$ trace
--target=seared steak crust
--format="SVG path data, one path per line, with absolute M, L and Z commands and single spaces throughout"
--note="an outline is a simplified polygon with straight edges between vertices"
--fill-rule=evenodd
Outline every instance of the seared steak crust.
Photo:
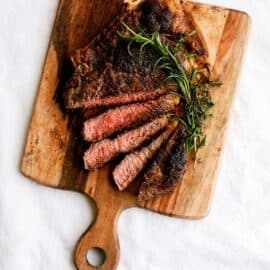
M 162 147 L 157 155 L 150 165 L 146 172 L 144 174 L 138 196 L 138 201 L 143 201 L 148 200 L 158 195 L 165 194 L 173 191 L 177 183 L 181 178 L 185 170 L 186 160 L 186 153 L 184 143 L 185 133 L 185 129 L 183 126 L 179 126 L 167 143 L 164 147 Z
M 140 8 L 142 13 L 140 20 L 141 23 L 148 31 L 153 32 L 158 30 L 161 32 L 168 32 L 171 26 L 173 17 L 171 13 L 168 8 L 161 3 L 161 1 L 155 0 L 147 0 L 142 3 Z

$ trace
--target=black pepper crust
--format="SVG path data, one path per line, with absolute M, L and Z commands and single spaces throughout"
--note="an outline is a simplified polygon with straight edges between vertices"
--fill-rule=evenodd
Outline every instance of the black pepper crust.
M 186 157 L 185 144 L 184 146 L 186 132 L 185 127 L 180 124 L 177 129 L 174 133 L 170 138 L 166 145 L 161 148 L 157 155 L 146 170 L 142 178 L 142 183 L 139 192 L 138 197 L 138 201 L 145 201 L 150 199 L 158 195 L 165 194 L 173 191 L 178 181 L 180 181 L 185 171 L 186 165 Z

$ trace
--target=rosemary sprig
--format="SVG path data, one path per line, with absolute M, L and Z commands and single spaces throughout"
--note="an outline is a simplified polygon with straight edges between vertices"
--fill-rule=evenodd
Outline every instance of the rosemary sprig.
M 131 48 L 134 43 L 140 44 L 139 59 L 140 60 L 142 56 L 144 48 L 149 45 L 156 50 L 160 57 L 156 62 L 154 66 L 164 70 L 168 73 L 168 77 L 164 80 L 175 79 L 175 80 L 182 91 L 184 98 L 190 101 L 190 94 L 188 90 L 189 86 L 189 81 L 185 71 L 183 67 L 181 66 L 173 52 L 169 46 L 161 41 L 160 35 L 158 31 L 153 32 L 150 36 L 144 30 L 140 29 L 138 33 L 137 33 L 124 23 L 123 24 L 128 31 L 129 31 L 130 35 L 128 36 L 118 33 L 121 38 L 127 41 L 127 47 L 128 53 L 132 56 Z
M 127 49 L 130 56 L 133 56 L 132 51 L 132 46 L 136 44 L 140 44 L 139 57 L 139 62 L 142 57 L 145 48 L 149 46 L 157 52 L 159 56 L 153 68 L 159 68 L 163 70 L 168 74 L 164 81 L 171 80 L 175 81 L 179 90 L 173 93 L 181 97 L 184 107 L 185 112 L 183 116 L 175 115 L 173 116 L 174 120 L 176 118 L 186 126 L 187 133 L 185 146 L 188 152 L 194 151 L 197 152 L 199 148 L 205 145 L 206 141 L 206 137 L 204 133 L 204 127 L 206 118 L 209 116 L 209 109 L 214 105 L 211 99 L 209 88 L 212 86 L 219 86 L 220 82 L 211 81 L 196 68 L 189 74 L 184 68 L 176 56 L 180 49 L 183 50 L 183 44 L 186 42 L 187 38 L 195 34 L 194 30 L 192 33 L 182 35 L 176 43 L 174 47 L 170 46 L 162 40 L 158 31 L 148 34 L 142 29 L 140 29 L 136 32 L 123 22 L 124 26 L 129 33 L 128 35 L 125 35 L 118 33 L 121 38 L 127 42 Z M 183 55 L 191 55 L 186 50 Z

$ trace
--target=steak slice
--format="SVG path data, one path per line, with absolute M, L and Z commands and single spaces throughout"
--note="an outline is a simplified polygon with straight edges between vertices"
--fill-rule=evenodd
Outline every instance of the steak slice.
M 84 122 L 82 133 L 84 140 L 91 142 L 95 142 L 107 137 L 126 128 L 129 128 L 136 124 L 143 123 L 151 120 L 156 118 L 161 114 L 167 113 L 173 111 L 175 107 L 179 102 L 179 97 L 172 94 L 170 94 L 155 100 L 144 103 L 127 105 L 108 110 L 102 114 L 96 117 L 90 119 Z
M 156 90 L 145 92 L 139 91 L 135 93 L 131 93 L 121 94 L 105 97 L 100 97 L 102 98 L 96 97 L 97 98 L 94 97 L 86 96 L 86 98 L 81 100 L 69 101 L 66 102 L 66 109 L 86 108 L 107 107 L 112 106 L 129 104 L 131 103 L 144 102 L 149 100 L 153 100 L 167 93 L 167 91 L 163 89 L 158 89 L 160 90 Z
M 88 150 L 84 153 L 84 159 L 85 169 L 92 170 L 102 167 L 106 163 L 118 156 L 121 153 L 127 153 L 133 151 L 147 141 L 158 132 L 163 129 L 167 126 L 169 122 L 167 117 L 163 116 L 152 121 L 136 129 L 131 130 L 125 133 L 120 135 L 114 139 L 105 139 L 99 142 L 92 144 Z
M 186 153 L 184 144 L 185 142 L 185 129 L 183 126 L 179 126 L 167 143 L 160 150 L 157 156 L 152 162 L 147 170 L 144 174 L 138 196 L 138 201 L 145 201 L 150 199 L 158 195 L 165 194 L 173 191 L 178 181 L 180 181 L 183 174 L 185 170 L 186 164 Z
M 136 178 L 146 165 L 149 160 L 151 160 L 160 147 L 165 143 L 175 128 L 178 122 L 176 121 L 169 125 L 168 129 L 165 131 L 148 145 L 149 146 L 144 147 L 139 150 L 127 155 L 115 168 L 113 172 L 113 178 L 120 191 L 121 190 L 125 189 L 132 181 L 136 179 Z

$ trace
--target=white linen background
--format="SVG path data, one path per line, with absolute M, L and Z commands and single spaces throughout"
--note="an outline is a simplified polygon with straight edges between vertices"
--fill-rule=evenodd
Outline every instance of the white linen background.
M 197 221 L 169 218 L 152 212 L 134 208 L 127 210 L 121 215 L 118 226 L 121 248 L 120 270 L 204 270 L 235 269 L 239 270 L 270 269 L 270 162 L 269 158 L 270 148 L 270 92 L 269 79 L 270 53 L 269 0 L 208 0 L 204 2 L 245 10 L 251 15 L 253 22 L 251 37 L 232 115 L 220 172 L 210 214 L 207 218 Z M 74 270 L 73 257 L 75 243 L 93 219 L 94 212 L 88 199 L 77 193 L 57 190 L 41 186 L 23 177 L 19 171 L 19 165 L 34 101 L 59 0 L 0 0 L 0 167 L 0 270 Z

